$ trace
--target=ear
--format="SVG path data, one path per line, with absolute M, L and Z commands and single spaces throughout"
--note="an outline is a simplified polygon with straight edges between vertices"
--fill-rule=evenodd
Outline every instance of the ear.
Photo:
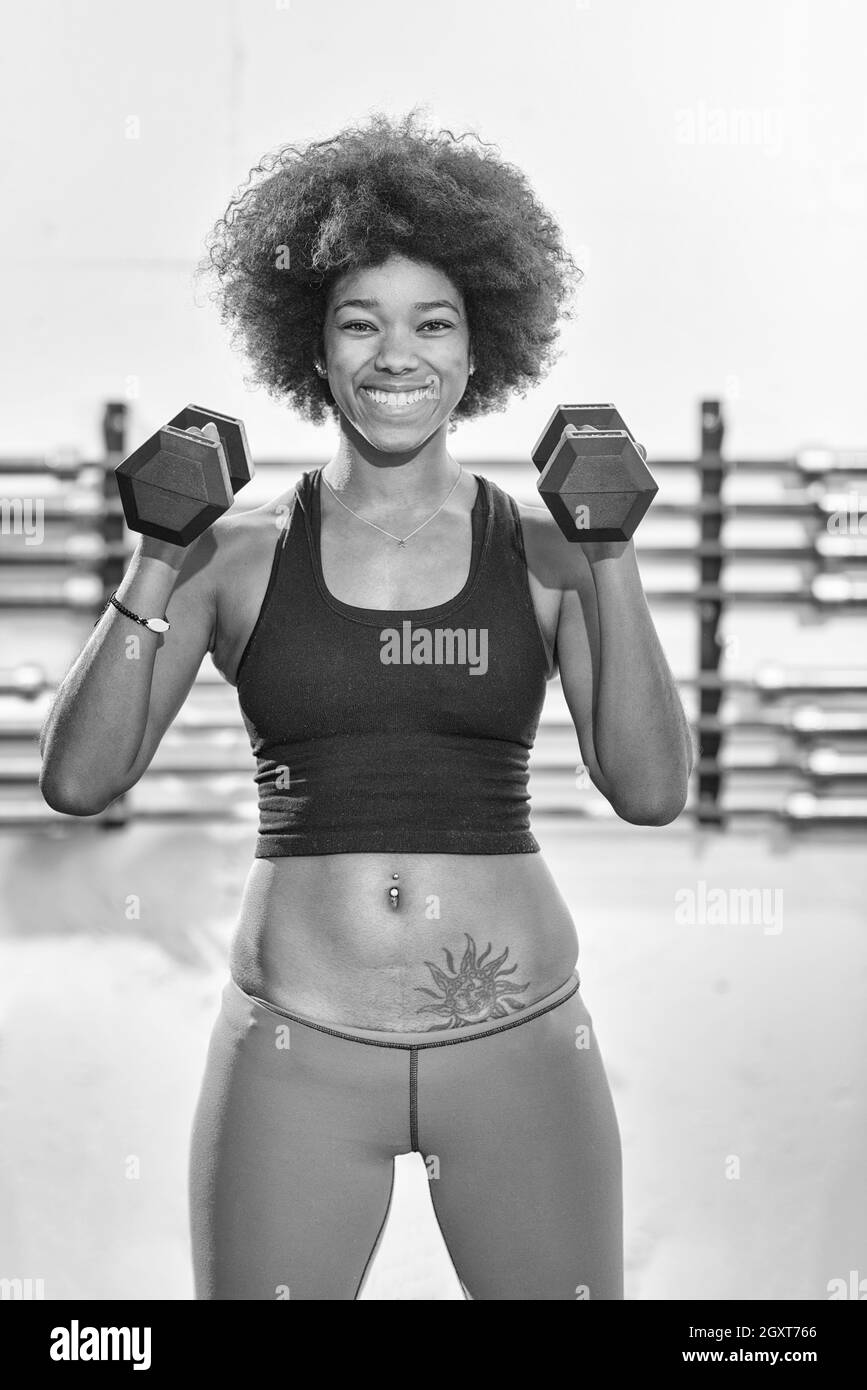
M 323 378 L 327 377 L 327 370 L 325 365 L 326 357 L 323 333 L 320 332 L 313 354 L 314 369 L 319 377 Z

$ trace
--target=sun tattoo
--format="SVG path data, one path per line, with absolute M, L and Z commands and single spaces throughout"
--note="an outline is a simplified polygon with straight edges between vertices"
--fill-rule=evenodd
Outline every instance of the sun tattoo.
M 492 948 L 490 943 L 480 957 L 476 958 L 476 945 L 472 937 L 465 933 L 467 947 L 457 971 L 450 950 L 442 947 L 450 975 L 429 961 L 425 962 L 441 994 L 423 987 L 414 987 L 437 1002 L 420 1006 L 417 1012 L 437 1014 L 446 1021 L 431 1025 L 430 1031 L 454 1028 L 484 1021 L 490 1018 L 502 1018 L 525 1007 L 524 1003 L 513 997 L 529 988 L 529 983 L 519 985 L 500 978 L 517 970 L 517 964 L 502 969 L 509 953 L 508 947 L 497 957 L 484 964 Z

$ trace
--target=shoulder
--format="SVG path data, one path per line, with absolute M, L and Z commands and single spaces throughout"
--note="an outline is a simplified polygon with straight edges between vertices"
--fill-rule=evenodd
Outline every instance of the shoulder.
M 288 522 L 295 488 L 290 489 L 258 507 L 244 510 L 231 510 L 219 518 L 189 547 L 178 582 L 186 588 L 188 598 L 196 595 L 214 609 L 214 618 L 219 623 L 226 609 L 231 609 L 249 587 L 257 585 L 263 566 L 270 568 L 277 543 Z
M 231 510 L 216 521 L 199 541 L 204 542 L 207 536 L 211 562 L 216 578 L 230 568 L 234 576 L 245 560 L 260 556 L 272 537 L 275 543 L 288 524 L 292 509 L 295 489 L 291 488 L 260 506 L 243 510 Z
M 295 489 L 291 488 L 257 507 L 240 510 L 233 509 L 217 520 L 211 529 L 217 548 L 221 550 L 240 549 L 252 541 L 260 541 L 268 531 L 278 532 L 283 529 L 291 512 Z
M 278 547 L 286 532 L 295 492 L 294 487 L 258 507 L 225 514 L 206 533 L 211 552 L 209 565 L 214 599 L 215 627 L 212 651 L 215 667 L 233 684 L 241 647 L 253 628 L 278 554 Z
M 569 589 L 577 587 L 589 575 L 589 566 L 581 545 L 567 541 L 546 506 L 541 501 L 537 504 L 511 499 L 519 518 L 528 571 L 546 588 Z
M 588 561 L 581 545 L 567 541 L 548 509 L 541 500 L 537 503 L 520 501 L 492 479 L 484 478 L 495 500 L 499 500 L 501 513 L 509 512 L 511 516 L 517 516 L 520 528 L 520 536 L 529 573 L 545 588 L 574 589 L 591 577 Z

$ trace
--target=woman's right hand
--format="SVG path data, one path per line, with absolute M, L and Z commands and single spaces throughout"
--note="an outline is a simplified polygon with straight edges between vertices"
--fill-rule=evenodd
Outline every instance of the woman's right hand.
M 168 619 L 169 631 L 159 634 L 141 627 L 110 604 L 99 618 L 84 648 L 58 688 L 39 742 L 43 760 L 39 786 L 46 801 L 55 810 L 78 816 L 96 815 L 135 784 L 150 763 L 165 733 L 187 697 L 206 653 L 214 647 L 217 618 L 217 570 L 220 559 L 220 519 L 186 548 L 142 538 L 117 589 L 117 600 L 140 617 Z
M 137 555 L 143 559 L 154 559 L 178 573 L 182 567 L 191 547 L 176 544 L 144 535 L 139 535 L 136 550 Z M 188 427 L 186 432 L 195 435 L 201 435 L 216 443 L 220 443 L 220 436 L 215 424 L 210 422 L 201 429 L 194 426 Z

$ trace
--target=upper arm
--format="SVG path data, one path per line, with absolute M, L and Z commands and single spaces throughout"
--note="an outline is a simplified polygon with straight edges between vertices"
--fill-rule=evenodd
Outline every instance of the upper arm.
M 576 730 L 583 759 L 594 786 L 610 800 L 610 788 L 598 763 L 594 740 L 594 719 L 598 687 L 599 659 L 599 626 L 595 592 L 592 577 L 588 572 L 586 584 L 563 591 L 558 622 L 556 652 L 563 693 Z
M 521 506 L 521 514 L 528 568 L 544 588 L 558 594 L 555 634 L 555 652 L 563 693 L 574 724 L 584 762 L 594 785 L 608 798 L 610 790 L 597 760 L 593 734 L 600 664 L 600 628 L 595 586 L 589 563 L 581 545 L 567 541 L 546 508 Z
M 170 630 L 157 639 L 143 636 L 141 640 L 158 640 L 158 648 L 155 657 L 149 694 L 146 726 L 139 750 L 124 780 L 126 790 L 137 782 L 152 760 L 164 735 L 181 708 L 196 678 L 204 656 L 213 649 L 216 631 L 217 603 L 216 571 L 219 545 L 213 526 L 191 545 L 180 570 L 166 609 Z

